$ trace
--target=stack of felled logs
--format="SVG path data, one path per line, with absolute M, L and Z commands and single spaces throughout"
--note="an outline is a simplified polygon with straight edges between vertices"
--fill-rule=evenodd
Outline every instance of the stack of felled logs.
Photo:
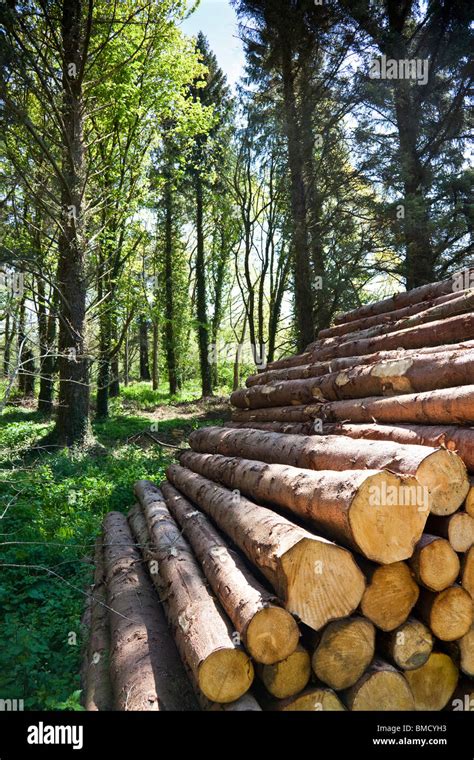
M 237 409 L 231 426 L 202 428 L 191 433 L 190 446 L 169 469 L 161 488 L 145 480 L 134 484 L 137 503 L 127 518 L 112 512 L 105 520 L 102 540 L 98 542 L 91 620 L 92 633 L 85 663 L 85 702 L 87 709 L 322 710 L 411 710 L 474 709 L 474 428 L 474 373 L 474 316 L 469 313 L 473 291 L 449 292 L 450 282 L 426 286 L 347 314 L 298 357 L 275 362 L 231 397 Z

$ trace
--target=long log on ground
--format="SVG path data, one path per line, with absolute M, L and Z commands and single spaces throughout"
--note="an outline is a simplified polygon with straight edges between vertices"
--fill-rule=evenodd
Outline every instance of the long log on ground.
M 314 649 L 311 662 L 313 670 L 317 678 L 335 690 L 345 689 L 353 685 L 361 677 L 373 658 L 375 649 L 375 628 L 370 621 L 360 616 L 355 616 L 347 619 L 331 622 L 318 637 L 318 641 Z
M 402 423 L 443 424 L 450 425 L 454 423 L 462 425 L 469 425 L 474 424 L 474 384 L 460 387 L 437 390 L 420 393 L 403 395 L 387 398 L 371 397 L 358 400 L 351 400 L 332 402 L 322 405 L 320 411 L 314 416 L 320 416 L 329 422 L 349 420 L 354 423 L 363 423 L 376 421 L 382 423 Z M 302 417 L 307 409 L 309 414 L 313 413 L 313 407 L 303 407 Z
M 249 691 L 235 701 L 225 704 L 210 701 L 201 691 L 195 678 L 185 659 L 183 650 L 181 661 L 188 678 L 185 684 L 181 681 L 179 687 L 183 697 L 183 706 L 190 703 L 187 693 L 191 684 L 200 707 L 204 711 L 261 711 L 261 707 Z M 157 572 L 158 558 L 151 548 L 149 531 L 145 516 L 141 506 L 137 504 L 128 514 L 128 520 L 134 537 L 142 552 L 143 558 L 147 562 L 151 579 L 159 595 L 162 591 L 159 576 Z M 163 621 L 165 625 L 165 629 L 160 630 L 160 647 L 173 652 L 173 656 L 177 656 L 176 646 L 170 630 L 163 616 Z M 161 603 L 164 611 L 168 603 L 165 598 Z M 187 706 L 187 710 L 194 708 Z M 182 644 L 182 638 L 178 641 Z
M 295 697 L 291 697 L 285 700 L 281 700 L 273 703 L 271 709 L 281 711 L 304 711 L 308 712 L 337 711 L 345 711 L 345 707 L 333 690 L 323 687 L 307 688 L 300 694 Z
M 240 389 L 231 394 L 231 404 L 242 409 L 253 409 L 291 405 L 311 404 L 315 401 L 333 401 L 378 396 L 389 396 L 442 389 L 471 384 L 474 376 L 474 351 L 464 353 L 450 352 L 444 355 L 436 354 L 432 356 L 421 355 L 417 357 L 385 361 L 367 365 L 362 365 L 316 378 L 282 381 Z
M 361 678 L 349 689 L 345 692 L 343 698 L 349 709 L 353 711 L 414 711 L 414 700 L 409 686 L 404 676 L 392 666 L 379 658 L 376 658 Z
M 311 673 L 311 665 L 310 656 L 303 646 L 299 645 L 295 651 L 286 658 L 273 664 L 263 665 L 257 665 L 257 672 L 267 691 L 276 698 L 283 699 L 296 695 L 304 689 L 308 683 Z
M 250 498 L 283 507 L 308 521 L 329 538 L 354 549 L 373 561 L 385 564 L 409 557 L 422 534 L 430 506 L 421 498 L 416 480 L 409 476 L 402 476 L 386 471 L 311 471 L 284 465 L 270 464 L 245 459 L 203 454 L 186 451 L 179 458 L 183 465 L 205 477 L 232 489 L 237 489 Z
M 474 428 L 451 425 L 444 426 L 440 425 L 379 425 L 375 423 L 357 425 L 345 423 L 325 424 L 323 429 L 325 434 L 343 435 L 358 439 L 364 438 L 376 440 L 393 441 L 405 444 L 416 444 L 434 447 L 443 446 L 452 451 L 456 451 L 462 459 L 470 472 L 474 473 Z
M 272 382 L 320 377 L 327 374 L 339 372 L 359 366 L 388 361 L 404 360 L 420 356 L 426 357 L 440 355 L 448 351 L 459 354 L 463 352 L 472 351 L 474 347 L 474 340 L 446 344 L 422 347 L 415 349 L 397 349 L 353 356 L 349 356 L 302 364 L 296 364 L 290 367 L 278 369 L 268 369 L 262 372 L 249 376 L 246 381 L 246 386 L 251 387 Z
M 148 481 L 138 481 L 133 488 L 143 508 L 148 525 L 152 544 L 158 559 L 158 574 L 162 583 L 162 598 L 166 598 L 166 610 L 169 624 L 201 691 L 210 701 L 226 703 L 235 701 L 249 689 L 253 679 L 253 666 L 248 656 L 241 647 L 235 645 L 232 627 L 209 590 L 206 580 L 189 547 L 168 510 L 161 491 Z
M 251 422 L 255 421 L 262 422 L 281 422 L 285 423 L 298 422 L 310 422 L 321 415 L 321 403 L 311 405 L 275 407 L 251 410 L 235 410 L 232 414 L 232 420 L 236 422 Z
M 458 669 L 450 657 L 446 654 L 438 652 L 433 652 L 422 666 L 414 670 L 406 671 L 405 676 L 409 684 L 414 700 L 416 711 L 440 711 L 448 704 L 457 686 L 459 675 Z
M 470 677 L 474 677 L 474 625 L 472 625 L 468 632 L 458 640 L 444 645 L 448 653 L 459 668 L 464 674 Z
M 298 423 L 266 422 L 258 423 L 260 422 L 237 422 L 229 421 L 224 424 L 225 429 L 250 429 L 263 430 L 269 432 L 286 433 L 294 435 L 314 435 L 314 422 Z
M 85 681 L 84 707 L 88 711 L 109 711 L 113 709 L 113 699 L 109 667 L 110 634 L 109 619 L 109 612 L 107 608 L 102 537 L 98 537 L 95 546 L 94 561 L 95 565 L 94 574 L 94 583 L 92 594 L 90 621 L 90 636 L 87 649 L 84 677 Z
M 375 315 L 384 314 L 417 303 L 442 296 L 454 292 L 459 292 L 469 287 L 472 280 L 472 270 L 466 269 L 459 274 L 442 281 L 421 286 L 408 291 L 403 291 L 394 295 L 379 301 L 362 306 L 341 314 L 335 318 L 335 323 L 340 324 Z
M 244 553 L 251 562 L 260 569 L 284 603 L 287 610 L 296 615 L 309 626 L 317 630 L 332 620 L 350 615 L 358 605 L 365 587 L 364 577 L 349 552 L 324 539 L 317 537 L 270 510 L 260 506 L 178 465 L 171 465 L 167 471 L 167 476 L 174 486 L 211 517 L 217 525 Z
M 241 637 L 246 649 L 257 662 L 271 664 L 287 658 L 295 651 L 299 641 L 299 629 L 294 619 L 281 605 L 276 597 L 262 586 L 251 573 L 245 563 L 235 551 L 231 550 L 228 544 L 203 513 L 199 511 L 169 483 L 163 483 L 161 489 L 169 510 L 179 525 L 199 561 L 209 583 L 216 596 Z
M 405 317 L 393 323 L 374 325 L 365 329 L 348 332 L 344 337 L 344 341 L 364 340 L 398 331 L 405 330 L 436 321 L 445 320 L 455 316 L 472 312 L 474 307 L 474 289 L 464 291 L 462 294 L 457 294 L 457 298 L 452 299 L 445 303 L 433 306 L 416 314 Z M 327 347 L 336 345 L 342 339 L 338 337 L 320 338 L 307 346 L 306 350 L 314 352 Z
M 442 448 L 437 449 L 411 445 L 406 446 L 391 442 L 383 443 L 367 440 L 354 441 L 345 436 L 309 436 L 274 433 L 252 429 L 236 430 L 227 428 L 207 427 L 192 432 L 189 439 L 191 447 L 195 452 L 245 458 L 272 464 L 284 464 L 305 469 L 340 471 L 350 469 L 388 470 L 415 477 L 419 484 L 427 489 L 432 513 L 442 515 L 454 513 L 462 504 L 469 490 L 469 482 L 465 465 L 457 455 Z
M 125 515 L 111 511 L 104 519 L 104 554 L 105 558 L 108 606 L 112 611 L 110 615 L 111 644 L 110 670 L 115 700 L 115 709 L 125 711 L 187 710 L 194 702 L 189 684 L 186 691 L 183 687 L 187 680 L 175 648 L 162 644 L 167 628 L 157 596 L 142 564 L 140 554 L 135 545 Z
M 318 347 L 312 352 L 312 361 L 323 361 L 348 356 L 354 356 L 382 351 L 404 349 L 416 349 L 424 347 L 456 343 L 460 340 L 474 340 L 474 314 L 470 313 L 451 317 L 443 320 L 439 320 L 373 337 L 360 339 L 356 338 L 326 347 Z
M 422 589 L 420 595 L 417 606 L 417 613 L 429 627 L 434 635 L 443 641 L 453 641 L 461 638 L 467 633 L 471 626 L 474 618 L 474 608 L 473 601 L 469 593 L 458 585 L 454 585 L 449 588 L 436 593 Z
M 430 517 L 427 527 L 427 529 L 434 532 L 448 540 L 454 551 L 459 553 L 463 553 L 469 550 L 474 544 L 474 518 L 464 511 L 459 511 L 447 517 Z
M 461 585 L 470 595 L 474 600 L 474 547 L 472 547 L 463 555 L 461 562 Z
M 454 584 L 459 574 L 460 564 L 458 556 L 448 540 L 438 536 L 425 533 L 418 543 L 412 556 L 408 562 L 418 583 L 431 591 L 441 591 Z M 444 520 L 448 518 L 438 518 Z
M 368 584 L 362 598 L 360 607 L 362 614 L 381 630 L 390 631 L 396 628 L 406 621 L 418 599 L 419 593 L 419 588 L 408 566 L 403 562 L 397 562 L 388 565 L 378 566 L 358 560 L 368 580 Z
M 285 369 L 311 360 L 311 356 L 310 352 L 302 352 L 302 353 L 270 362 L 266 366 L 266 370 L 281 369 Z
M 318 339 L 340 337 L 348 333 L 363 330 L 376 325 L 388 325 L 410 316 L 423 312 L 433 307 L 439 306 L 448 302 L 459 298 L 459 292 L 453 292 L 439 297 L 426 300 L 388 312 L 383 314 L 370 316 L 344 323 L 328 328 L 320 330 L 318 334 Z
M 396 667 L 404 671 L 419 668 L 428 660 L 433 648 L 433 637 L 428 627 L 414 617 L 409 617 L 404 623 L 392 631 L 378 634 L 377 647 L 383 656 Z

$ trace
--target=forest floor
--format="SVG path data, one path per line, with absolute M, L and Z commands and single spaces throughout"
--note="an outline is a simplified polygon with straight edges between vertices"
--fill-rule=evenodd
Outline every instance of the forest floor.
M 186 446 L 187 437 L 192 430 L 203 425 L 222 424 L 229 418 L 228 398 L 224 396 L 194 401 L 191 393 L 183 395 L 183 400 L 167 398 L 165 392 L 152 392 L 148 385 L 141 383 L 123 390 L 120 397 L 112 400 L 110 419 L 92 424 L 98 446 L 85 451 L 32 454 L 32 448 L 50 428 L 51 424 L 36 412 L 32 403 L 7 406 L 0 417 L 0 538 L 2 571 L 0 577 L 0 618 L 2 622 L 2 646 L 0 650 L 0 698 L 23 699 L 25 709 L 80 709 L 80 670 L 82 650 L 87 633 L 81 621 L 86 595 L 92 579 L 92 549 L 104 515 L 110 510 L 127 511 L 133 504 L 133 482 L 144 477 L 159 482 L 164 476 L 167 466 L 175 460 L 175 450 Z

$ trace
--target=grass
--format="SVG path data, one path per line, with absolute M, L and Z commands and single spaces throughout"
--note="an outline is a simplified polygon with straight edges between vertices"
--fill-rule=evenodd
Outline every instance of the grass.
M 137 412 L 127 414 L 117 408 L 109 420 L 94 424 L 95 436 L 105 449 L 87 453 L 62 451 L 32 457 L 29 451 L 33 443 L 41 438 L 50 426 L 35 412 L 19 407 L 7 407 L 0 417 L 0 531 L 2 546 L 0 586 L 0 617 L 2 628 L 2 646 L 0 650 L 0 699 L 24 699 L 25 709 L 79 709 L 81 651 L 86 638 L 86 631 L 81 623 L 87 589 L 92 577 L 92 548 L 104 515 L 111 510 L 126 512 L 133 502 L 132 486 L 134 481 L 141 478 L 160 480 L 173 457 L 172 450 L 155 446 L 145 449 L 126 441 L 130 436 L 150 428 L 150 419 Z M 212 420 L 197 417 L 178 418 L 160 421 L 160 433 L 172 439 L 175 433 L 179 439 L 202 423 L 211 424 Z M 147 398 L 146 389 L 132 387 L 125 390 L 140 401 Z

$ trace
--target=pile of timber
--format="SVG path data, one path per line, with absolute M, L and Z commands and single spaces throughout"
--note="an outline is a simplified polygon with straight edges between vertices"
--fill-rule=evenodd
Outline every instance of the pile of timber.
M 450 280 L 405 293 L 345 314 L 301 355 L 274 363 L 231 396 L 236 409 L 230 426 L 196 429 L 162 484 L 140 481 L 134 487 L 136 503 L 128 515 L 108 514 L 96 550 L 96 574 L 90 614 L 91 634 L 83 670 L 86 709 L 231 710 L 474 710 L 474 428 L 474 328 L 471 290 L 450 291 Z

